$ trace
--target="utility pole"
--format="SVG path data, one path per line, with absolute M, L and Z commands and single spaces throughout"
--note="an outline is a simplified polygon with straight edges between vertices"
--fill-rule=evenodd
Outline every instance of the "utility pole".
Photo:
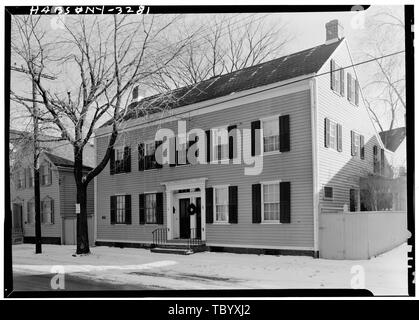
M 34 186 L 35 208 L 35 253 L 38 254 L 42 253 L 41 219 L 40 189 L 39 160 L 39 148 L 38 133 L 39 129 L 38 118 L 38 107 L 36 101 L 36 86 L 34 78 L 32 78 L 36 75 L 32 75 L 29 70 L 24 69 L 23 67 L 19 68 L 12 66 L 11 70 L 31 75 L 32 87 L 33 111 L 33 121 L 34 125 L 33 132 L 33 138 L 34 156 L 33 160 L 34 172 Z M 41 74 L 40 76 L 51 80 L 55 80 L 56 78 L 52 76 L 44 74 Z M 34 66 L 32 61 L 32 70 L 34 70 Z

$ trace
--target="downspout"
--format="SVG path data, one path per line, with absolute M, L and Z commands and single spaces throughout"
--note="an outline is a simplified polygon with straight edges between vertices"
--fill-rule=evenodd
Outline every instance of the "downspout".
M 313 186 L 313 220 L 314 242 L 314 257 L 317 258 L 319 257 L 319 187 L 318 178 L 319 174 L 318 159 L 318 138 L 317 140 L 318 132 L 318 122 L 317 120 L 318 116 L 317 103 L 318 99 L 317 92 L 317 82 L 315 76 L 310 80 L 311 120 L 312 150 Z
M 97 176 L 95 176 L 93 180 L 94 184 L 94 237 L 93 246 L 97 245 L 96 244 L 97 238 L 97 223 L 98 219 L 97 214 Z M 94 137 L 94 164 L 96 167 L 97 163 L 97 140 L 95 136 Z

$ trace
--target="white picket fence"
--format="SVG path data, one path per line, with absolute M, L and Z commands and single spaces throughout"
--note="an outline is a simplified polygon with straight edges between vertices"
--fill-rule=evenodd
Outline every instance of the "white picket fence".
M 320 258 L 331 259 L 336 259 L 359 260 L 367 259 L 390 250 L 406 241 L 410 235 L 407 229 L 407 215 L 406 211 L 400 211 L 342 212 L 344 211 L 326 212 L 323 211 L 320 215 L 320 225 L 319 240 Z

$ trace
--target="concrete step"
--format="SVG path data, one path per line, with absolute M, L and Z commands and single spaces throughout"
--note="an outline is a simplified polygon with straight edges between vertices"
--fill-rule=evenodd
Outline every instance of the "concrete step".
M 183 248 L 172 248 L 160 247 L 156 247 L 154 248 L 153 248 L 149 251 L 156 253 L 165 253 L 172 254 L 187 255 L 195 253 L 191 250 Z

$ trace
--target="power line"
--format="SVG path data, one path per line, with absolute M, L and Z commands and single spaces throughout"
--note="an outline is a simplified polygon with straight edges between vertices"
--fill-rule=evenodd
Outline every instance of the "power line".
M 321 76 L 330 74 L 330 71 L 325 72 L 309 76 L 283 84 L 279 85 L 269 88 L 258 91 L 259 93 L 279 88 L 300 82 L 315 78 Z M 395 52 L 385 55 L 367 60 L 362 61 L 357 63 L 348 65 L 339 69 L 346 69 L 378 60 L 382 59 L 399 54 L 405 52 L 405 50 L 400 50 L 402 51 Z M 226 101 L 216 103 L 204 106 L 188 111 L 181 112 L 176 114 L 176 116 L 189 113 L 192 111 L 200 110 L 208 107 L 227 102 L 235 100 L 248 96 L 252 95 L 255 93 L 251 93 L 238 97 L 234 97 Z M 169 116 L 162 117 L 158 119 L 148 121 L 141 124 L 142 125 L 166 119 L 175 116 L 173 115 L 167 115 Z M 135 125 L 128 127 L 124 128 L 125 130 L 130 128 L 135 127 Z M 334 71 L 337 72 L 338 70 Z

